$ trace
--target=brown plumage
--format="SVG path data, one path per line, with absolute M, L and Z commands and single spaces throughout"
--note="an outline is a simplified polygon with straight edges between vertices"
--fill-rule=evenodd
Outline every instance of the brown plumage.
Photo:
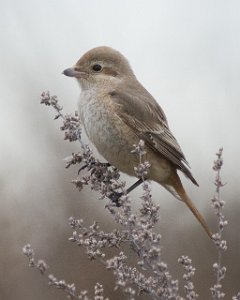
M 177 198 L 185 202 L 195 216 L 211 238 L 212 235 L 204 219 L 198 211 L 184 189 L 176 170 L 182 171 L 194 184 L 199 186 L 190 171 L 189 166 L 183 153 L 177 141 L 171 132 L 165 115 L 162 109 L 151 95 L 137 80 L 126 58 L 118 52 L 108 47 L 98 47 L 89 51 L 79 60 L 75 66 L 64 71 L 65 75 L 77 78 L 82 90 L 80 97 L 79 105 L 80 117 L 89 138 L 95 145 L 100 153 L 111 163 L 127 174 L 134 176 L 134 167 L 137 163 L 136 159 L 130 153 L 132 149 L 132 145 L 137 143 L 141 139 L 145 141 L 147 153 L 147 160 L 150 162 L 151 166 L 148 178 L 159 183 Z

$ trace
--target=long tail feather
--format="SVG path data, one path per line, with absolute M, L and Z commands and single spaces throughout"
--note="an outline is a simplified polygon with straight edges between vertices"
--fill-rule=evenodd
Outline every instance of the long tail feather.
M 197 209 L 192 201 L 185 191 L 182 185 L 181 181 L 179 177 L 176 172 L 176 176 L 174 176 L 174 180 L 171 181 L 171 185 L 177 193 L 179 196 L 185 203 L 192 212 L 196 218 L 202 226 L 210 238 L 212 239 L 212 234 L 205 220 L 198 210 Z

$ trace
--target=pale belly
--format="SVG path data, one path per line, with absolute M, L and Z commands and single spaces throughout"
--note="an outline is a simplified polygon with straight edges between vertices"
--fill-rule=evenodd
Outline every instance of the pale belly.
M 90 91 L 86 91 L 81 94 L 79 102 L 79 106 L 80 118 L 87 135 L 91 141 L 96 147 L 100 154 L 111 164 L 117 167 L 121 171 L 128 174 L 128 175 L 135 176 L 134 168 L 139 164 L 139 159 L 136 154 L 130 153 L 133 149 L 133 144 L 137 144 L 139 142 L 139 138 L 134 133 L 114 112 L 113 104 L 109 101 L 100 101 L 96 98 L 96 94 Z M 167 161 L 158 158 L 155 153 L 148 149 L 146 159 L 150 162 L 151 166 L 149 176 L 149 178 L 159 182 L 164 182 L 169 176 L 171 169 Z

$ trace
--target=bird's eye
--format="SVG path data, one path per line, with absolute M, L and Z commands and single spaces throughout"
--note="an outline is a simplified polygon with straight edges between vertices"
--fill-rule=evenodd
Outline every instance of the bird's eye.
M 102 66 L 98 64 L 94 64 L 92 67 L 92 71 L 93 70 L 96 72 L 100 72 L 102 70 Z

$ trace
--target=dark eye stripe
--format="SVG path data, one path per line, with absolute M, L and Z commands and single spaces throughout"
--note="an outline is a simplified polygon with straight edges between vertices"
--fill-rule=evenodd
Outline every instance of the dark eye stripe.
M 111 75 L 111 76 L 115 77 L 119 74 L 114 70 L 110 68 L 106 67 L 105 67 L 103 71 L 104 74 Z

